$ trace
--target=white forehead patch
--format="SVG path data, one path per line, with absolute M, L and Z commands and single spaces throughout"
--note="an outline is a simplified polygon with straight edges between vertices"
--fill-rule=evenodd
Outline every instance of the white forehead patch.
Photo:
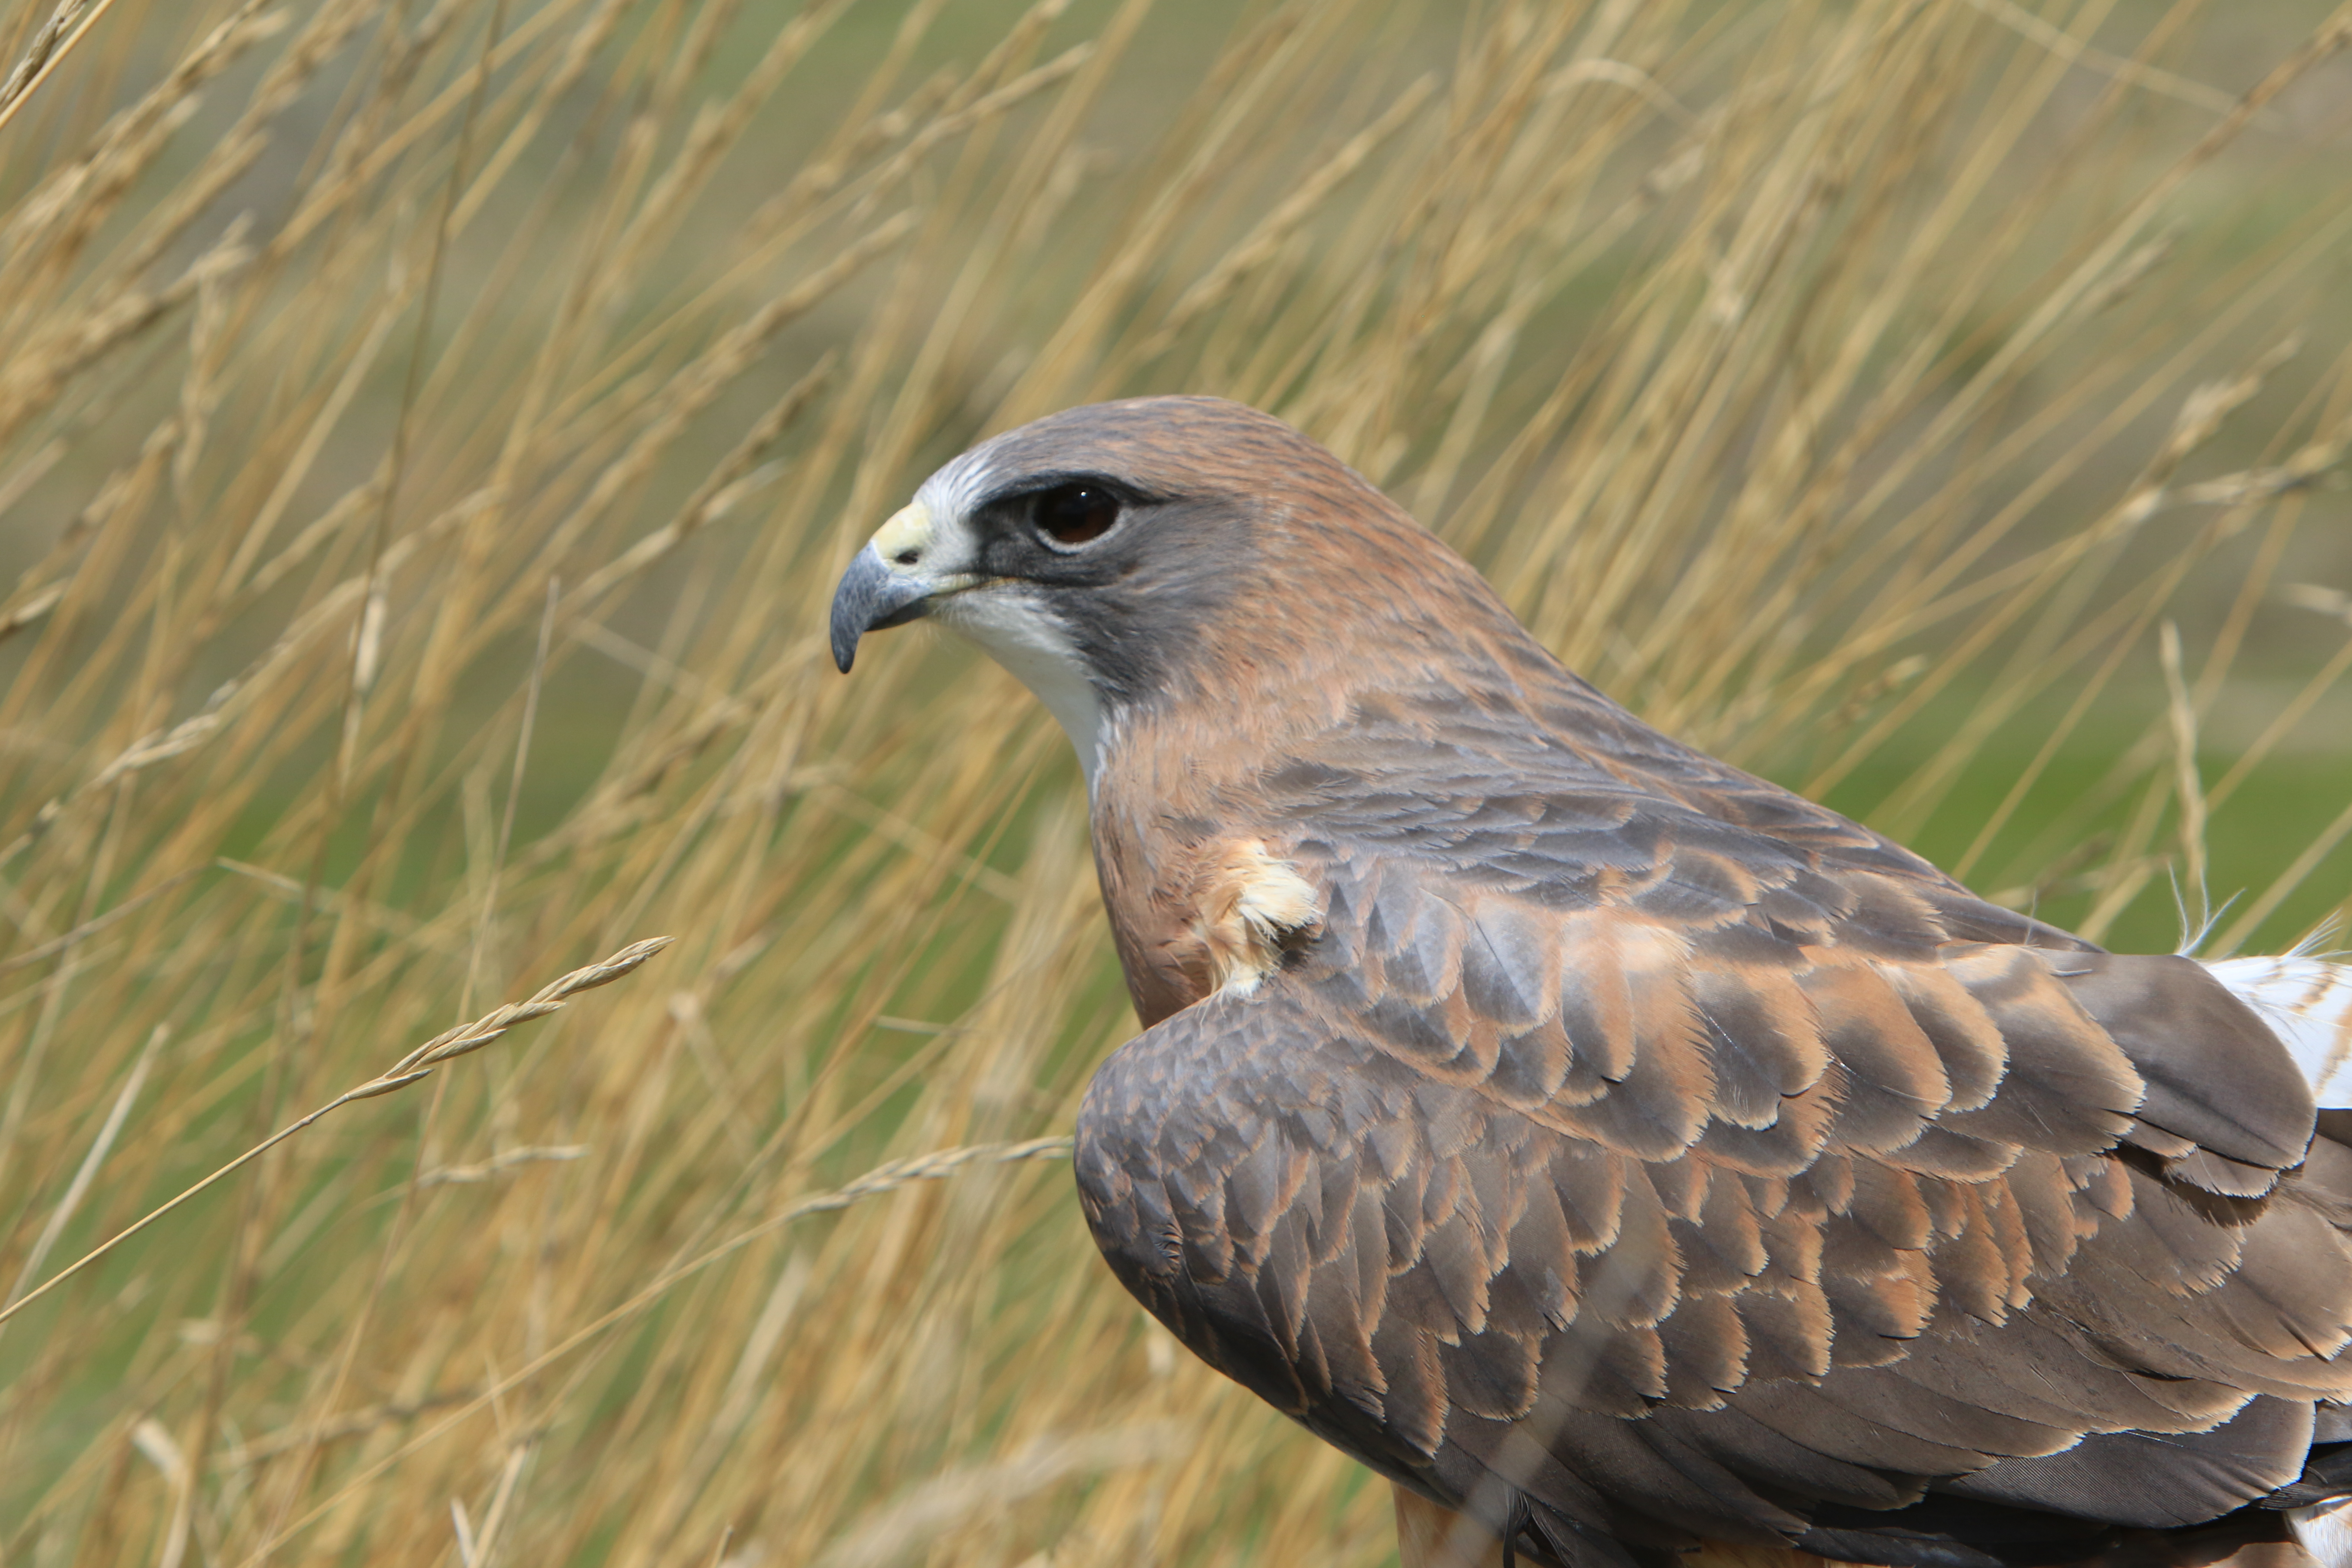
M 994 442 L 988 442 L 965 452 L 940 468 L 921 485 L 915 497 L 935 521 L 951 525 L 962 521 L 988 495 L 995 479 L 989 455 Z

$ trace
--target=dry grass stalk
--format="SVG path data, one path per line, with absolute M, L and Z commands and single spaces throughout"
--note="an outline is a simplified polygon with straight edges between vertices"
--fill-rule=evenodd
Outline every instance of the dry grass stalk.
M 600 963 L 566 973 L 521 1003 L 506 1004 L 469 1024 L 457 1026 L 418 1046 L 390 1068 L 345 1091 L 273 1134 L 104 1241 L 35 1289 L 16 1296 L 0 1311 L 0 1324 L 174 1209 L 344 1105 L 399 1090 L 431 1076 L 437 1066 L 488 1045 L 515 1026 L 560 1012 L 572 995 L 627 975 L 677 939 L 661 936 L 635 942 Z M 112 1117 L 93 1149 L 103 1151 L 120 1124 Z M 143 1058 L 118 1106 L 123 1106 L 144 1074 Z M 68 1194 L 71 1203 L 79 1203 L 79 1191 Z M 86 1178 L 78 1177 L 77 1187 L 86 1186 Z

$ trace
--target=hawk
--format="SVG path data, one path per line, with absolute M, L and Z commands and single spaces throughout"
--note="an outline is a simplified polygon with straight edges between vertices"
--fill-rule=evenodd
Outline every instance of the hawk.
M 1069 734 L 1086 775 L 1101 892 L 1142 1030 L 1094 1077 L 1076 1125 L 1075 1173 L 1092 1234 L 1121 1284 L 1202 1360 L 1394 1482 L 1408 1560 L 1649 1568 L 1703 1544 L 1921 1568 L 2290 1559 L 2299 1543 L 2335 1568 L 2352 1559 L 2352 972 L 2315 960 L 2123 955 L 1986 900 L 1881 835 L 1652 730 L 1554 660 L 1468 564 L 1328 451 L 1273 417 L 1225 401 L 1181 396 L 1074 408 L 992 439 L 941 468 L 853 560 L 832 605 L 831 646 L 845 673 L 864 634 L 925 616 L 972 639 L 1034 691 Z

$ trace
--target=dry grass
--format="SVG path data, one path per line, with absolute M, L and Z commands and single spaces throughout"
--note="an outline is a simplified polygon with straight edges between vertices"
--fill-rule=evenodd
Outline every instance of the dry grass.
M 914 636 L 833 678 L 821 616 L 838 563 L 929 467 L 983 431 L 1072 402 L 1134 390 L 1214 390 L 1273 407 L 1332 444 L 1471 552 L 1561 653 L 1664 723 L 1816 790 L 1874 784 L 1874 818 L 1899 834 L 1962 816 L 1970 876 L 2105 931 L 2159 905 L 2275 766 L 2345 674 L 2342 467 L 2352 434 L 2345 12 L 1964 0 L 1748 5 L 1258 0 L 1238 6 L 751 0 L 67 0 L 8 12 L 0 134 L 0 541 L 22 574 L 0 604 L 0 1237 L 15 1315 L 0 1330 L 0 1557 L 9 1563 L 1378 1563 L 1391 1551 L 1384 1490 L 1176 1353 L 1096 1266 L 1055 1152 L 1091 1065 L 1131 1026 L 1095 911 L 1075 769 L 1015 688 Z M 677 941 L 630 980 L 407 1089 L 346 1104 L 32 1300 L 58 1268 L 381 1065 L 553 973 L 657 931 Z M 2223 919 L 2225 945 L 2325 909 L 2352 814 L 2338 786 L 2313 804 L 2284 874 Z M 1970 767 L 2004 743 L 2019 761 L 1988 793 Z

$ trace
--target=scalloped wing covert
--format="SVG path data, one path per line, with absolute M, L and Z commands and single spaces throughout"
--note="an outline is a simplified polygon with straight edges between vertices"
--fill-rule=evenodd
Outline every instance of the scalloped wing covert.
M 2047 1538 L 2200 1522 L 2296 1481 L 2311 1443 L 2313 1401 L 2352 1395 L 2352 1261 L 2343 1238 L 2352 1154 L 2313 1136 L 2310 1092 L 2262 1020 L 2188 959 L 2112 956 L 1990 905 L 1844 819 L 1688 753 L 1665 755 L 1681 778 L 1588 776 L 1474 795 L 1428 773 L 1460 759 L 1360 711 L 1344 748 L 1278 774 L 1285 854 L 1325 896 L 1321 938 L 1252 996 L 1213 996 L 1155 1026 L 1105 1066 L 1081 1114 L 1078 1174 L 1090 1224 L 1119 1278 L 1194 1351 L 1311 1428 L 1422 1493 L 1503 1526 L 1528 1509 L 1562 1555 L 1713 1540 L 1796 1544 L 1870 1561 L 1960 1562 L 2025 1517 Z M 1875 1530 L 1937 1510 L 1935 1551 L 1906 1556 Z

